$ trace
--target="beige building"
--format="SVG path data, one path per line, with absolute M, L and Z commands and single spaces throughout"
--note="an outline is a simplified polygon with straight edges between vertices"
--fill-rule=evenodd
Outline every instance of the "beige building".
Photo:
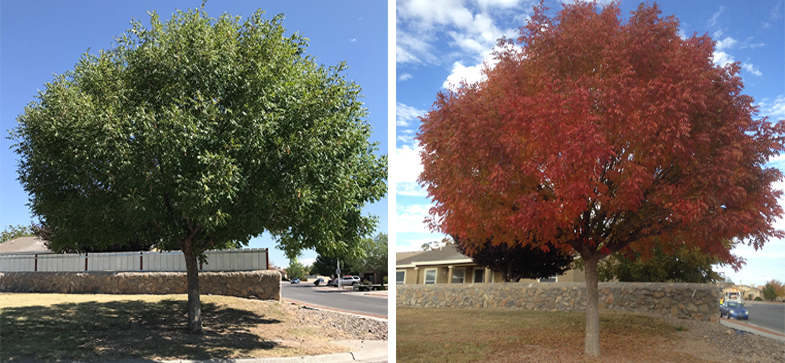
M 728 292 L 740 292 L 744 300 L 749 301 L 753 300 L 757 297 L 763 298 L 762 291 L 761 289 L 756 287 L 744 285 L 733 285 L 722 289 L 723 295 Z
M 453 244 L 436 250 L 421 252 L 405 252 L 396 254 L 396 284 L 430 284 L 504 282 L 502 275 L 494 272 L 487 268 L 475 264 L 472 259 L 458 252 Z M 565 274 L 546 279 L 533 280 L 525 278 L 519 282 L 585 282 L 584 271 L 576 270 L 568 270 Z

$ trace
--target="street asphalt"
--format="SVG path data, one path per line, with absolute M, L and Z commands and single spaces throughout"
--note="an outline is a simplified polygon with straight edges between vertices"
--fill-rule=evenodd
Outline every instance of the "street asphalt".
M 324 308 L 375 316 L 378 317 L 387 318 L 388 314 L 388 300 L 386 291 L 378 292 L 365 292 L 353 291 L 350 289 L 339 289 L 335 287 L 320 286 L 315 288 L 311 282 L 303 282 L 299 284 L 291 284 L 287 282 L 282 282 L 282 298 L 287 301 L 293 301 L 312 305 Z
M 781 334 L 785 334 L 785 303 L 769 303 L 749 301 L 745 301 L 744 305 L 747 309 L 749 313 L 749 319 L 747 322 L 752 325 L 764 328 Z

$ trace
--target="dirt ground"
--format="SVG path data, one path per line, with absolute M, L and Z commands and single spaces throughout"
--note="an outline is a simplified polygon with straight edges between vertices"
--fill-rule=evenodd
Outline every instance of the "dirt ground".
M 463 310 L 455 309 L 397 309 L 397 362 L 594 362 L 601 363 L 640 362 L 746 362 L 785 363 L 785 342 L 751 334 L 740 334 L 717 323 L 665 318 L 655 315 L 612 313 L 601 313 L 601 358 L 588 358 L 583 355 L 584 319 L 581 313 Z
M 334 341 L 376 337 L 368 333 L 365 320 L 355 317 L 348 323 L 343 315 L 330 315 L 317 320 L 310 317 L 319 311 L 306 311 L 290 304 L 222 296 L 202 296 L 203 334 L 190 334 L 187 329 L 187 297 L 183 295 L 116 295 L 62 294 L 21 294 L 1 293 L 0 298 L 0 339 L 2 343 L 0 362 L 32 362 L 66 360 L 93 361 L 107 361 L 127 359 L 189 359 L 277 357 L 330 354 L 349 351 L 347 347 L 330 343 Z M 386 338 L 387 327 L 384 321 L 383 332 Z

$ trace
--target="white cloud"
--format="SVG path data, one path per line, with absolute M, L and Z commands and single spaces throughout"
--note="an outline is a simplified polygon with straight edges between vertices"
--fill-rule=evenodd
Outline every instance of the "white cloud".
M 405 81 L 412 78 L 414 77 L 411 74 L 407 73 L 402 73 L 398 78 L 399 81 Z
M 724 12 L 725 8 L 724 6 L 720 6 L 718 11 L 717 12 L 713 14 L 712 18 L 709 20 L 708 25 L 709 27 L 716 25 L 719 19 L 720 15 Z
M 744 63 L 743 65 L 742 63 L 742 69 L 746 70 L 746 71 L 751 73 L 754 75 L 758 76 L 762 76 L 762 74 L 759 70 L 758 68 L 753 65 L 748 63 Z
M 771 120 L 769 121 L 775 121 L 785 119 L 785 95 L 780 95 L 769 105 L 768 100 L 764 99 L 765 100 L 757 105 L 760 106 L 760 116 L 768 116 Z
M 396 207 L 396 233 L 431 233 L 425 222 L 425 218 L 429 216 L 428 212 L 432 205 L 422 204 L 404 205 L 398 204 Z
M 523 3 L 529 3 L 529 0 L 478 0 L 474 1 L 452 0 L 405 0 L 397 2 L 397 8 L 396 63 L 441 63 L 443 55 L 435 56 L 430 42 L 444 42 L 439 38 L 445 34 L 450 40 L 449 45 L 460 50 L 457 57 L 471 59 L 481 59 L 484 53 L 494 46 L 497 39 L 504 35 L 515 34 L 517 28 L 502 30 L 495 23 L 494 16 L 499 13 L 508 13 Z M 531 9 L 521 9 L 522 12 Z
M 482 64 L 467 67 L 462 64 L 463 63 L 459 61 L 454 63 L 451 73 L 443 83 L 443 88 L 448 89 L 454 89 L 458 87 L 463 79 L 469 84 L 482 81 L 485 77 L 482 73 Z
M 736 40 L 730 37 L 726 37 L 725 39 L 716 42 L 715 49 L 720 51 L 723 50 L 728 49 L 733 47 L 737 42 Z
M 483 9 L 494 7 L 503 8 L 510 8 L 515 7 L 522 1 L 518 0 L 477 0 L 478 5 Z
M 399 101 L 396 106 L 396 126 L 405 127 L 409 126 L 413 122 L 419 122 L 419 117 L 425 115 L 428 111 L 420 110 L 415 108 L 404 104 Z
M 426 40 L 428 37 L 424 35 L 410 34 L 404 31 L 396 31 L 396 63 L 438 63 L 438 58 L 431 53 L 432 47 Z
M 396 195 L 413 196 L 418 196 L 423 197 L 427 195 L 426 191 L 416 182 L 423 170 L 420 155 L 421 147 L 418 145 L 404 145 L 396 149 L 396 157 L 392 168 L 396 173 Z
M 714 64 L 724 67 L 726 65 L 734 62 L 734 58 L 725 52 L 721 51 L 716 51 L 712 54 L 713 58 Z

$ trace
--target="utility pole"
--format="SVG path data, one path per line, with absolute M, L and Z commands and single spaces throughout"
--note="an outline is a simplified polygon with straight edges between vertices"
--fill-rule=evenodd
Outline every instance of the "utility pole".
M 341 286 L 341 273 L 339 259 L 336 258 L 336 268 L 337 282 L 337 286 L 340 290 Z

